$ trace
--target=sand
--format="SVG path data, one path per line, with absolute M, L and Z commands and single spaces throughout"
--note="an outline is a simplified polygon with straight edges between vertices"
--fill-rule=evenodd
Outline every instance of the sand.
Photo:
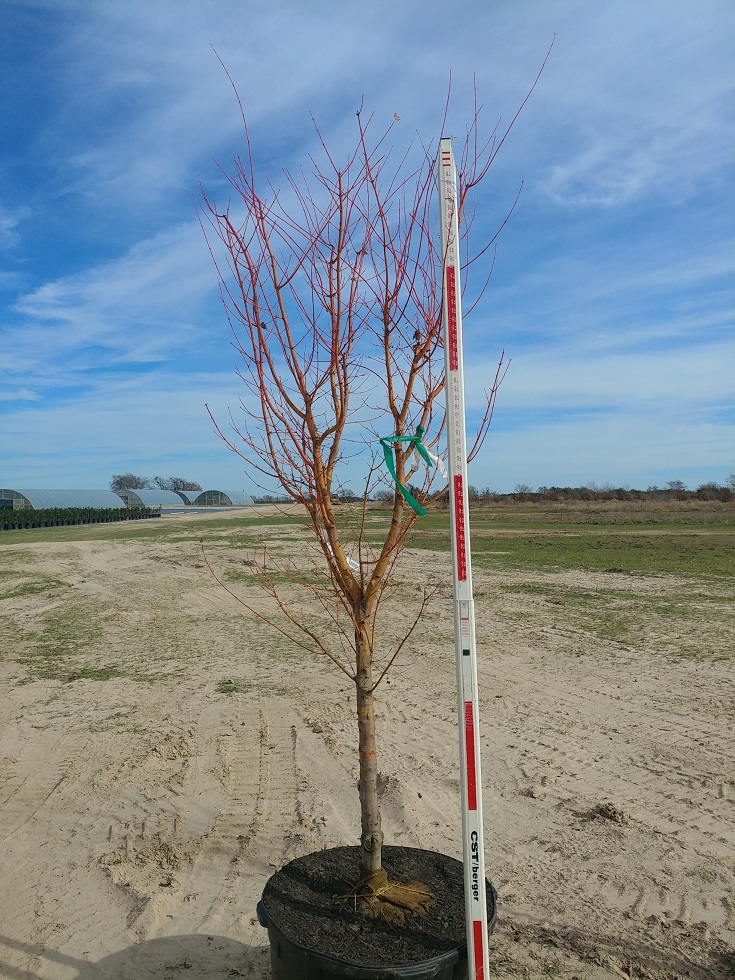
M 0 978 L 269 978 L 267 937 L 254 910 L 268 876 L 286 861 L 319 848 L 356 843 L 358 832 L 355 699 L 348 680 L 325 660 L 295 650 L 211 581 L 185 517 L 171 518 L 182 532 L 175 541 L 96 537 L 62 542 L 0 544 L 0 566 L 41 585 L 3 601 L 0 673 Z M 498 889 L 499 919 L 491 950 L 498 977 L 724 979 L 735 970 L 735 779 L 732 658 L 674 657 L 680 623 L 624 644 L 567 621 L 541 589 L 535 602 L 518 585 L 546 582 L 543 573 L 475 572 L 487 871 Z M 378 730 L 385 841 L 461 855 L 449 555 L 410 550 L 387 614 L 389 626 L 405 620 L 419 582 L 438 589 L 397 668 L 379 688 Z M 681 590 L 681 580 L 565 571 L 554 576 L 555 587 L 666 593 Z M 223 541 L 211 560 L 239 592 L 268 609 L 246 577 L 248 555 Z M 301 546 L 281 526 L 262 536 L 285 553 Z

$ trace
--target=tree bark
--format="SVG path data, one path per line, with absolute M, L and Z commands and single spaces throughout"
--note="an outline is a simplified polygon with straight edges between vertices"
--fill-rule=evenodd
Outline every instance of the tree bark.
M 379 803 L 377 779 L 378 775 L 372 673 L 372 652 L 367 624 L 363 621 L 357 624 L 355 631 L 356 653 L 356 682 L 359 747 L 359 795 L 361 811 L 361 869 L 363 879 L 369 879 L 382 870 L 382 852 L 383 836 Z

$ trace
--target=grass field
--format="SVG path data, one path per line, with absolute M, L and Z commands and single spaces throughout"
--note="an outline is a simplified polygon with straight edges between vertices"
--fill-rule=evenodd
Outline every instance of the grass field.
M 492 506 L 471 511 L 471 544 L 477 596 L 495 597 L 496 615 L 510 625 L 554 622 L 581 638 L 568 644 L 571 653 L 585 651 L 591 638 L 615 642 L 623 649 L 644 646 L 675 657 L 727 659 L 735 655 L 735 612 L 732 605 L 735 577 L 735 505 L 714 503 L 530 505 Z M 37 549 L 24 549 L 22 544 L 122 541 L 137 541 L 168 547 L 185 546 L 188 564 L 201 564 L 200 539 L 213 559 L 237 549 L 247 555 L 264 546 L 286 558 L 312 537 L 306 519 L 294 509 L 292 513 L 250 512 L 220 517 L 191 515 L 182 520 L 90 525 L 5 532 L 0 539 L 0 600 L 56 593 L 65 584 L 40 563 Z M 44 630 L 23 658 L 30 676 L 73 680 L 125 673 L 125 664 L 115 660 L 93 667 L 78 665 L 78 654 L 98 642 L 99 625 L 73 604 L 66 602 L 46 613 Z M 435 554 L 450 552 L 449 512 L 436 511 L 419 520 L 409 540 L 409 548 Z M 385 531 L 390 511 L 376 507 L 368 513 L 365 540 L 376 545 Z M 222 570 L 224 580 L 237 589 L 246 587 L 251 578 L 247 565 L 230 561 Z M 300 570 L 305 581 L 315 582 L 313 571 Z M 497 603 L 497 589 L 502 588 L 503 602 Z M 500 575 L 504 581 L 501 587 L 492 584 Z M 572 584 L 564 573 L 577 573 Z M 641 576 L 650 584 L 641 589 Z
M 575 569 L 654 575 L 659 574 L 726 580 L 735 576 L 735 503 L 654 503 L 641 505 L 612 502 L 558 506 L 553 504 L 501 505 L 472 509 L 470 518 L 472 557 L 477 568 L 562 570 Z M 278 540 L 300 541 L 309 523 L 298 513 L 263 516 L 248 512 L 247 516 L 228 515 L 221 518 L 187 516 L 185 525 L 163 520 L 130 524 L 103 524 L 2 532 L 0 546 L 49 541 L 53 543 L 120 539 L 160 540 L 171 544 L 190 541 L 198 535 L 214 546 L 255 546 L 268 542 L 271 528 L 278 528 Z M 409 540 L 409 547 L 441 552 L 451 550 L 448 511 L 434 511 L 418 521 Z M 35 589 L 32 583 L 22 587 L 17 582 L 19 555 L 5 552 L 0 570 L 1 596 L 16 588 Z M 377 507 L 369 512 L 365 536 L 372 545 L 381 541 L 389 519 L 389 510 Z M 343 510 L 349 528 L 349 510 Z
M 696 510 L 680 504 L 635 506 L 594 504 L 587 506 L 565 507 L 538 505 L 478 509 L 471 512 L 471 538 L 473 561 L 483 567 L 586 569 L 610 572 L 723 577 L 735 575 L 735 507 L 731 505 L 704 505 Z M 433 550 L 447 550 L 450 546 L 447 514 L 431 514 L 418 524 L 412 545 Z

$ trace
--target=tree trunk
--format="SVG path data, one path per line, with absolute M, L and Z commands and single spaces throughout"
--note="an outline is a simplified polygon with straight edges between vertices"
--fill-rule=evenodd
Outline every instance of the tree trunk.
M 355 631 L 356 653 L 356 684 L 359 742 L 359 795 L 361 811 L 361 863 L 362 879 L 368 881 L 382 871 L 382 851 L 383 837 L 377 785 L 377 761 L 372 672 L 372 652 L 367 624 L 359 621 Z

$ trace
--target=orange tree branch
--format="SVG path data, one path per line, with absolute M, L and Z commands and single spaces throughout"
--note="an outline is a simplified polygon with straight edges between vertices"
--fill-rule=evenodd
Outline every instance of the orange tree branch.
M 295 621 L 290 615 L 287 608 L 278 597 L 275 589 L 267 590 L 277 602 L 280 611 L 286 614 L 290 621 L 311 638 L 315 642 L 315 647 L 310 647 L 278 625 L 276 621 L 265 615 L 249 604 L 240 596 L 228 587 L 214 569 L 211 564 L 205 550 L 203 540 L 200 539 L 200 543 L 203 559 L 213 579 L 223 590 L 257 618 L 266 623 L 297 646 L 315 655 L 325 656 L 353 681 L 355 681 L 355 677 L 351 670 L 329 651 L 315 634 L 307 629 L 303 623 Z

